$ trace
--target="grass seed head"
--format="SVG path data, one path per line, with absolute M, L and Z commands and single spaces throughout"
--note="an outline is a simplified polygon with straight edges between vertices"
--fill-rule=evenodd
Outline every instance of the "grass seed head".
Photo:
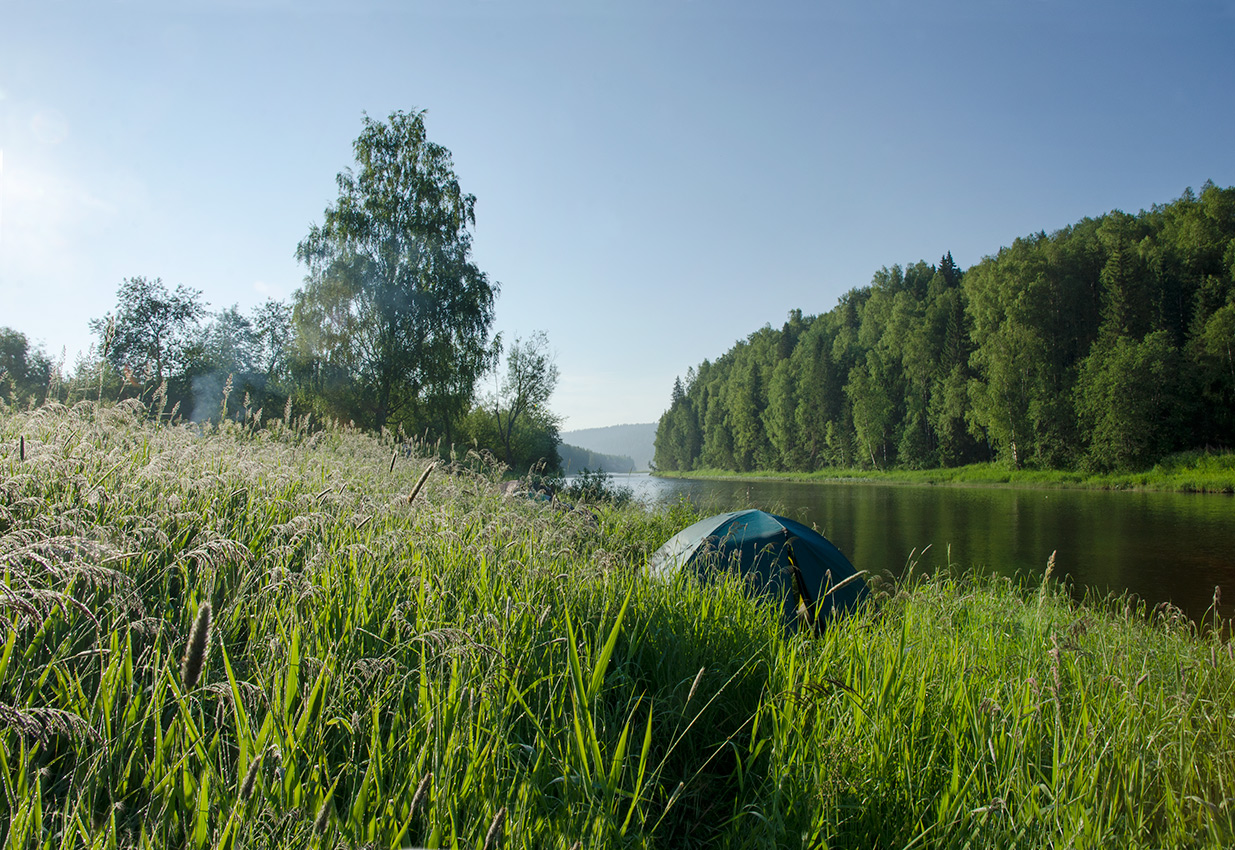
M 687 697 L 686 704 L 689 704 L 698 689 L 700 682 L 706 670 L 706 667 L 701 667 L 695 677 Z
M 423 472 L 416 484 L 409 495 L 407 500 L 409 504 L 413 502 L 434 469 L 436 464 L 431 461 Z
M 433 776 L 432 772 L 427 772 L 417 785 L 410 806 L 410 815 L 417 812 L 427 796 L 428 792 Z
M 254 757 L 242 781 L 238 794 L 239 798 L 243 801 L 249 799 L 252 795 L 261 766 L 264 759 L 265 750 Z
M 49 707 L 36 707 L 23 710 L 0 702 L 0 725 L 11 729 L 24 738 L 44 742 L 57 735 L 98 741 L 102 739 L 85 718 L 71 712 Z
M 486 835 L 483 847 L 483 850 L 494 850 L 498 847 L 502 840 L 502 830 L 507 810 L 503 806 L 495 815 Z
M 329 825 L 331 808 L 332 808 L 331 796 L 327 795 L 322 804 L 317 814 L 313 824 L 313 832 L 320 835 L 324 833 Z
M 197 684 L 201 675 L 208 649 L 211 633 L 212 619 L 211 604 L 205 601 L 200 607 L 190 633 L 187 647 L 181 666 L 181 678 L 186 690 L 192 690 Z
M 227 419 L 228 400 L 233 388 L 233 374 L 229 374 L 223 388 L 220 412 L 220 421 Z

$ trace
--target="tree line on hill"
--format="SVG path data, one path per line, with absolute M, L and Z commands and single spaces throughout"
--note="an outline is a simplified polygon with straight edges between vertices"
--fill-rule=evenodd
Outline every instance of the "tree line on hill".
M 620 471 L 629 473 L 633 469 L 643 471 L 650 469 L 654 454 L 654 442 L 657 426 L 656 422 L 630 423 L 599 427 L 575 429 L 563 432 L 561 436 L 564 442 L 586 447 L 595 452 L 630 460 Z
M 490 334 L 499 287 L 470 260 L 475 197 L 461 191 L 448 150 L 427 139 L 423 112 L 394 112 L 386 122 L 365 117 L 363 131 L 353 144 L 357 164 L 337 175 L 338 197 L 295 252 L 309 272 L 289 303 L 270 300 L 246 314 L 234 306 L 211 312 L 200 291 L 137 275 L 120 282 L 115 309 L 89 323 L 97 343 L 68 371 L 16 330 L 0 327 L 0 399 L 9 404 L 37 404 L 48 398 L 63 401 L 140 398 L 170 416 L 196 421 L 308 415 L 374 430 L 388 429 L 438 446 L 443 453 L 477 450 L 522 471 L 534 466 L 557 471 L 560 419 L 546 406 L 559 377 L 546 335 L 539 332 L 507 344 Z
M 1120 470 L 1144 467 L 1174 451 L 1235 445 L 1235 190 L 1206 183 L 1202 189 L 1133 216 L 1116 210 L 1053 232 L 1027 236 L 962 272 L 948 252 L 938 263 L 879 269 L 869 286 L 848 291 L 831 311 L 814 317 L 794 309 L 780 330 L 765 325 L 713 362 L 705 361 L 674 383 L 670 405 L 657 426 L 655 464 L 661 470 L 699 469 L 807 471 L 823 468 L 928 468 L 997 460 L 1014 467 Z
M 558 447 L 563 474 L 575 475 L 585 471 L 596 471 L 606 473 L 626 474 L 633 471 L 637 468 L 634 460 L 629 456 L 606 454 L 563 442 Z

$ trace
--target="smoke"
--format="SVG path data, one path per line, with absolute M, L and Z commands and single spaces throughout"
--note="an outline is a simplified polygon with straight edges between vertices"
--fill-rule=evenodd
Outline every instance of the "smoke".
M 218 372 L 194 376 L 192 380 L 193 404 L 190 420 L 195 423 L 203 422 L 211 419 L 221 408 L 224 387 L 228 374 Z

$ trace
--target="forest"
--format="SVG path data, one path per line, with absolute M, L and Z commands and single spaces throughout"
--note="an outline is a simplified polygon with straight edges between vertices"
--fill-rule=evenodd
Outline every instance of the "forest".
M 992 461 L 1016 468 L 1126 470 L 1144 467 L 1175 451 L 1231 449 L 1235 433 L 1235 190 L 1206 183 L 1198 194 L 1188 189 L 1175 201 L 1132 215 L 1117 210 L 1055 231 L 1029 235 L 962 271 L 947 252 L 939 262 L 880 268 L 869 285 L 848 291 L 829 312 L 812 316 L 793 309 L 782 327 L 758 329 L 713 362 L 706 360 L 674 382 L 670 405 L 657 426 L 655 465 L 659 470 L 810 471 L 826 468 L 923 469 Z

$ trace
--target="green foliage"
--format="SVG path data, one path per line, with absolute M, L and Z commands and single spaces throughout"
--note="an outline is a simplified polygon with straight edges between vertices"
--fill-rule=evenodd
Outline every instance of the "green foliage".
M 572 501 L 591 504 L 603 502 L 619 506 L 629 504 L 632 498 L 631 489 L 616 485 L 610 474 L 602 470 L 590 470 L 585 467 L 569 479 L 564 481 L 558 488 L 561 495 Z
M 1044 347 L 1041 339 L 1028 327 L 1009 323 L 991 334 L 976 351 L 971 362 L 983 377 L 972 379 L 970 386 L 971 416 L 998 447 L 1001 457 L 1013 468 L 1017 468 L 1033 455 L 1038 443 L 1033 426 L 1032 411 L 1040 398 L 1040 376 L 1037 371 Z
M 485 406 L 476 406 L 458 422 L 454 430 L 455 445 L 494 459 L 509 458 L 509 462 L 504 463 L 507 469 L 521 475 L 531 470 L 553 473 L 561 468 L 560 444 L 556 417 L 535 413 L 521 417 L 509 434 L 509 455 L 505 435 L 498 431 L 497 422 L 492 409 Z M 449 446 L 443 446 L 448 452 Z
M 1198 414 L 1202 421 L 1199 429 L 1200 433 L 1235 433 L 1235 285 L 1231 285 L 1227 302 L 1213 311 L 1190 341 L 1188 349 L 1190 356 L 1200 367 L 1197 376 L 1201 396 Z
M 310 268 L 305 286 L 295 294 L 296 353 L 293 366 L 305 400 L 322 412 L 365 427 L 380 428 L 398 423 L 419 434 L 425 427 L 449 440 L 454 422 L 469 409 L 476 380 L 492 365 L 496 353 L 488 340 L 497 288 L 470 259 L 475 197 L 461 191 L 448 149 L 428 141 L 423 112 L 393 112 L 386 123 L 365 117 L 363 131 L 354 143 L 357 169 L 338 174 L 339 198 L 297 248 L 297 257 Z
M 679 379 L 675 379 L 671 407 L 658 423 L 655 444 L 654 464 L 659 468 L 679 470 L 687 470 L 692 467 L 702 448 L 701 431 L 696 412 Z
M 292 390 L 287 358 L 292 336 L 291 307 L 285 303 L 268 300 L 245 315 L 234 305 L 211 315 L 196 338 L 194 352 L 182 378 L 191 388 L 192 405 L 188 412 L 192 421 L 202 421 L 223 415 L 236 416 L 248 408 L 253 411 L 263 410 L 275 415 L 282 411 Z M 232 390 L 226 412 L 222 408 L 223 390 L 230 379 Z
M 99 340 L 99 351 L 117 372 L 125 375 L 127 383 L 140 393 L 153 389 L 184 369 L 192 354 L 192 347 L 198 324 L 206 312 L 200 291 L 179 285 L 170 292 L 160 278 L 150 279 L 139 276 L 124 279 L 118 288 L 116 310 L 101 319 L 91 320 L 90 327 Z
M 1167 331 L 1157 331 L 1138 341 L 1125 336 L 1100 340 L 1081 364 L 1076 390 L 1078 411 L 1082 424 L 1090 434 L 1089 458 L 1096 468 L 1103 470 L 1138 468 L 1166 454 L 1178 445 L 1186 412 L 1183 407 L 1187 389 L 1181 383 L 1179 354 L 1171 343 Z
M 0 399 L 10 404 L 40 404 L 46 396 L 51 380 L 53 367 L 49 357 L 38 346 L 32 347 L 24 334 L 7 327 L 0 327 Z
M 542 331 L 534 333 L 527 341 L 514 340 L 507 355 L 505 380 L 500 380 L 498 390 L 492 404 L 498 436 L 505 451 L 506 464 L 515 466 L 514 443 L 517 429 L 548 433 L 555 443 L 561 420 L 548 409 L 548 402 L 558 382 L 558 371 L 546 334 Z M 558 466 L 557 454 L 554 450 L 552 466 Z
M 894 408 L 886 373 L 881 359 L 876 352 L 869 352 L 866 363 L 855 367 L 851 370 L 844 390 L 850 399 L 854 426 L 865 455 L 876 469 L 888 462 L 889 440 L 893 423 Z
M 291 307 L 271 299 L 245 316 L 236 305 L 212 313 L 198 291 L 179 286 L 172 292 L 159 280 L 140 277 L 124 280 L 117 290 L 117 310 L 89 323 L 100 344 L 77 364 L 69 381 L 58 390 L 57 399 L 70 402 L 76 398 L 111 399 L 134 397 L 158 404 L 161 413 L 174 410 L 182 417 L 196 421 L 249 415 L 259 410 L 282 411 L 290 392 L 287 357 L 291 336 Z
M 501 846 L 669 848 L 1058 846 L 1227 847 L 1235 840 L 1229 790 L 1235 782 L 1235 649 L 1228 624 L 1211 615 L 1198 627 L 1167 606 L 1149 613 L 1127 598 L 1077 604 L 1063 588 L 950 575 L 885 582 L 873 603 L 814 639 L 783 633 L 776 608 L 748 599 L 738 581 L 653 580 L 641 569 L 660 542 L 699 516 L 688 501 L 659 513 L 596 502 L 587 513 L 501 495 L 494 471 L 449 464 L 434 469 L 415 501 L 406 496 L 429 462 L 428 451 L 381 437 L 339 427 L 314 432 L 279 420 L 258 431 L 227 422 L 213 429 L 160 425 L 130 401 L 0 411 L 0 815 L 11 847 L 479 847 L 502 811 Z
M 1090 467 L 1124 471 L 1144 467 L 1181 446 L 1235 446 L 1235 191 L 1206 184 L 1198 197 L 1189 191 L 1174 202 L 1132 216 L 1118 211 L 1056 231 L 1023 237 L 962 273 L 948 253 L 934 266 L 923 263 L 879 269 L 868 286 L 848 292 L 831 312 L 811 317 L 794 310 L 782 329 L 761 328 L 713 363 L 703 362 L 694 381 L 675 392 L 658 430 L 657 468 L 664 470 L 726 469 L 807 472 L 827 466 L 903 469 L 963 466 L 996 458 L 1012 470 Z

